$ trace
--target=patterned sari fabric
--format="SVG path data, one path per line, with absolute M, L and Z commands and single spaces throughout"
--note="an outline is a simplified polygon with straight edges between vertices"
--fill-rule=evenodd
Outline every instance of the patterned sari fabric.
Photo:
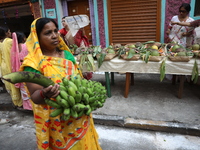
M 36 134 L 38 149 L 41 150 L 51 150 L 49 149 L 58 150 L 69 150 L 67 149 L 74 150 L 101 150 L 101 149 L 98 143 L 98 136 L 94 127 L 92 116 L 88 116 L 84 115 L 76 119 L 71 117 L 68 121 L 64 121 L 60 120 L 60 116 L 55 117 L 53 118 L 48 115 L 55 109 L 47 105 L 40 105 L 32 103 L 33 107 L 35 123 L 36 127 Z M 62 58 L 46 56 L 42 54 L 36 33 L 35 25 L 36 19 L 31 26 L 31 33 L 28 38 L 26 43 L 29 53 L 25 58 L 21 68 L 22 71 L 25 66 L 31 67 L 39 71 L 45 76 L 50 77 L 55 83 L 59 83 L 63 77 L 68 77 L 72 74 L 76 74 L 80 73 L 77 64 L 73 64 L 73 62 L 69 60 Z M 60 37 L 60 42 L 59 46 L 58 46 L 60 50 L 65 50 L 69 51 L 68 47 L 64 43 L 64 42 Z
M 2 76 L 8 74 L 12 72 L 11 69 L 11 61 L 10 56 L 12 43 L 12 39 L 8 38 L 7 38 L 1 43 L 0 44 L 0 52 L 2 57 L 1 64 L 1 70 Z M 5 85 L 7 92 L 11 95 L 12 101 L 15 106 L 21 107 L 22 105 L 22 101 L 19 89 L 15 87 L 16 86 L 10 83 L 5 81 L 5 82 L 3 81 Z
M 188 32 L 192 32 L 193 29 L 190 27 L 175 25 L 172 26 L 170 23 L 169 25 L 171 28 L 171 33 L 169 35 L 169 39 L 170 37 L 171 41 L 176 42 L 179 44 L 180 44 L 185 47 L 187 46 L 191 46 L 193 43 L 195 33 L 193 31 L 192 35 L 188 36 L 182 36 L 183 33 Z M 179 20 L 177 15 L 175 16 L 171 19 L 171 21 L 176 22 L 180 22 L 180 20 Z M 191 22 L 195 20 L 190 17 L 188 18 L 184 21 L 182 22 Z
M 28 54 L 28 51 L 25 44 L 20 43 L 21 49 L 20 53 L 19 50 L 19 46 L 16 33 L 14 32 L 12 35 L 13 43 L 12 41 L 11 56 L 11 60 L 12 72 L 16 72 L 19 71 L 20 65 L 22 64 L 21 61 L 23 61 L 24 57 Z M 25 86 L 24 83 L 19 83 L 15 84 L 15 87 L 20 89 L 21 95 L 23 102 L 23 108 L 28 110 L 32 110 L 32 108 L 29 95 L 28 94 Z

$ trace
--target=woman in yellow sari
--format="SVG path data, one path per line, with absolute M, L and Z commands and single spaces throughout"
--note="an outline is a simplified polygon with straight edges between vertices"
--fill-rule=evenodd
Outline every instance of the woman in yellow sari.
M 92 117 L 84 115 L 76 119 L 71 117 L 68 121 L 61 121 L 59 116 L 53 118 L 49 116 L 54 109 L 46 104 L 45 103 L 44 98 L 50 98 L 55 100 L 55 98 L 59 93 L 59 85 L 57 84 L 44 88 L 42 86 L 32 83 L 26 83 L 31 96 L 35 122 L 36 130 L 37 145 L 39 150 L 61 150 L 102 150 L 98 142 L 98 136 L 95 129 Z M 33 21 L 31 28 L 31 32 L 26 42 L 29 53 L 25 58 L 23 63 L 21 67 L 21 71 L 30 71 L 42 74 L 45 76 L 50 77 L 55 83 L 59 83 L 63 77 L 68 77 L 72 74 L 76 74 L 80 73 L 77 65 L 73 56 L 68 48 L 64 42 L 59 36 L 58 31 L 58 27 L 55 21 L 51 19 L 47 18 L 41 18 Z
M 12 44 L 11 33 L 9 29 L 5 27 L 0 27 L 0 35 L 1 39 L 0 46 L 0 51 L 1 63 L 0 61 L 1 68 L 0 66 L 1 71 L 0 71 L 2 76 L 8 74 L 12 72 L 11 67 L 11 62 L 10 55 Z M 13 104 L 17 107 L 21 107 L 22 106 L 22 102 L 21 95 L 19 89 L 15 87 L 16 86 L 8 82 L 4 82 L 7 91 L 11 96 Z

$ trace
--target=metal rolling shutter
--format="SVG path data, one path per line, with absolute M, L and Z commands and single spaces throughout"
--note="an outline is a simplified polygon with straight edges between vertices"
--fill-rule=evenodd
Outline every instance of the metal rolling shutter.
M 160 0 L 109 0 L 108 2 L 109 22 L 109 26 L 110 42 L 113 43 L 119 43 L 123 44 L 139 42 L 143 42 L 152 40 L 157 41 L 159 41 L 160 33 Z

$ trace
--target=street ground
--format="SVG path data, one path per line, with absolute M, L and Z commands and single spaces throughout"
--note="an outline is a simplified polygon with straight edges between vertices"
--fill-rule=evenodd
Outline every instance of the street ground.
M 125 80 L 125 74 L 115 73 L 115 84 L 111 86 L 112 97 L 108 98 L 103 107 L 93 112 L 94 119 L 100 139 L 99 139 L 102 146 L 103 150 L 120 150 L 124 149 L 131 150 L 153 150 L 157 149 L 162 150 L 200 150 L 200 133 L 200 99 L 199 85 L 189 83 L 185 82 L 183 95 L 182 99 L 177 98 L 177 91 L 179 83 L 172 85 L 171 81 L 165 79 L 162 83 L 159 80 L 159 75 L 153 74 L 135 74 L 135 84 L 130 87 L 128 98 L 124 98 Z M 0 119 L 6 119 L 10 122 L 4 124 L 0 124 L 0 146 L 1 150 L 35 150 L 35 133 L 32 112 L 21 111 L 13 109 L 11 103 L 11 99 L 8 93 L 0 93 Z M 100 82 L 105 86 L 105 75 L 100 73 L 94 75 L 92 79 Z M 124 121 L 128 119 L 133 119 L 137 124 L 137 125 L 131 123 L 128 129 Z M 111 125 L 116 125 L 116 121 L 120 127 L 110 126 Z M 179 134 L 175 134 L 180 132 L 180 129 L 186 131 Z M 162 130 L 171 133 L 158 132 Z M 149 123 L 142 125 L 145 121 Z M 138 128 L 142 129 L 146 130 L 138 130 Z M 99 125 L 104 124 L 105 126 Z
M 161 150 L 199 150 L 200 144 L 200 137 L 196 136 L 184 135 L 171 133 L 152 131 L 144 130 L 140 130 L 132 128 L 125 128 L 113 126 L 110 126 L 95 124 L 95 126 L 99 136 L 99 140 L 102 150 Z M 9 116 L 10 122 L 0 125 L 0 150 L 35 150 L 36 146 L 35 129 L 33 119 L 33 114 L 30 112 L 22 112 L 11 108 L 9 112 L 5 110 L 0 112 L 0 116 Z

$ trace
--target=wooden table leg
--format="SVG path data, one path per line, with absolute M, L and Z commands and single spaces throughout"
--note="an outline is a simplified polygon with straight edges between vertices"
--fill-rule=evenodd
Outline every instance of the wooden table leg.
M 181 99 L 182 97 L 183 90 L 184 86 L 185 79 L 185 75 L 180 75 L 180 82 L 178 92 L 178 98 Z
M 176 83 L 176 79 L 177 75 L 173 75 L 172 78 L 172 84 L 175 85 Z
M 131 85 L 134 85 L 134 73 L 131 73 Z
M 114 85 L 114 72 L 111 72 L 111 84 Z
M 124 97 L 127 98 L 128 96 L 130 85 L 130 79 L 131 73 L 126 73 L 126 79 L 125 86 L 125 90 Z
M 110 82 L 109 73 L 107 72 L 105 72 L 106 86 L 107 92 L 107 96 L 110 97 L 111 97 L 111 93 Z

